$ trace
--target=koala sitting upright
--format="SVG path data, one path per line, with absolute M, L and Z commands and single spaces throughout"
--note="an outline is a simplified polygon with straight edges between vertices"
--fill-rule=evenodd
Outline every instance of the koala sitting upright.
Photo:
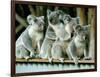
M 42 44 L 40 53 L 39 54 L 40 58 L 44 59 L 48 59 L 50 63 L 51 61 L 51 49 L 53 44 L 56 39 L 55 33 L 54 32 L 50 26 L 49 25 L 46 31 L 45 37 Z
M 54 31 L 53 35 L 54 33 L 56 37 L 52 38 L 50 37 L 46 37 L 53 40 L 54 38 L 54 41 L 51 45 L 49 53 L 50 53 L 51 59 L 49 60 L 51 63 L 52 59 L 57 59 L 61 61 L 62 63 L 63 61 L 63 56 L 64 58 L 63 54 L 62 47 L 65 45 L 63 41 L 68 41 L 68 35 L 65 29 L 65 25 L 63 24 L 63 20 L 62 19 L 64 18 L 62 18 L 65 13 L 60 10 L 53 11 L 47 10 L 48 24 L 49 26 L 48 27 L 52 28 L 53 32 Z M 64 45 L 60 46 L 62 43 Z M 59 46 L 58 43 L 58 41 L 59 42 Z M 59 52 L 58 50 L 59 47 Z M 48 52 L 47 50 L 46 52 Z
M 42 38 L 43 40 L 43 36 L 44 22 L 44 17 L 43 16 L 37 17 L 30 15 L 27 17 L 27 20 L 29 24 L 29 25 L 26 29 L 19 37 L 16 42 L 16 58 L 23 58 L 27 59 L 32 57 L 36 57 L 36 52 L 37 54 L 36 50 L 36 48 L 39 52 L 40 50 L 41 43 L 40 45 Z
M 79 17 L 73 18 L 69 15 L 68 14 L 64 14 L 63 20 L 65 27 L 66 25 L 65 29 L 68 34 L 68 39 L 71 39 L 71 34 L 75 31 L 75 27 L 79 24 L 79 20 L 80 18 Z
M 75 34 L 72 40 L 69 44 L 67 49 L 66 49 L 69 59 L 73 59 L 76 65 L 78 64 L 78 59 L 82 58 L 83 56 L 86 60 L 88 57 L 88 53 L 87 55 L 88 51 L 86 49 L 87 40 L 89 40 L 87 38 L 89 35 L 88 36 L 89 32 L 90 25 L 82 26 L 79 25 L 75 27 Z
M 50 10 L 47 10 L 48 18 L 48 22 L 50 27 L 54 30 L 56 37 L 63 41 L 66 40 L 68 40 L 68 34 L 65 29 L 65 25 L 63 23 L 63 18 L 65 14 L 63 11 L 59 10 L 51 12 Z

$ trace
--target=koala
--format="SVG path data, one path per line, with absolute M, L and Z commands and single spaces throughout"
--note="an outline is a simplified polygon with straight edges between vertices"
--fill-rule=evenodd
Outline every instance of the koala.
M 52 11 L 52 12 L 49 10 L 47 10 L 48 23 L 48 27 L 51 28 L 52 28 L 53 32 L 52 34 L 52 32 L 50 33 L 51 35 L 49 38 L 47 35 L 47 38 L 54 40 L 53 43 L 52 42 L 50 49 L 51 47 L 50 51 L 51 49 L 50 53 L 50 57 L 51 56 L 49 61 L 50 61 L 51 63 L 52 59 L 57 59 L 61 61 L 62 63 L 64 59 L 63 55 L 64 57 L 64 50 L 66 50 L 65 48 L 66 44 L 65 41 L 68 41 L 68 34 L 65 29 L 65 25 L 63 24 L 63 20 L 62 19 L 64 18 L 62 18 L 65 13 L 60 10 Z M 54 37 L 51 38 L 51 36 L 53 36 L 54 34 Z
M 79 17 L 73 18 L 69 15 L 68 14 L 64 14 L 63 18 L 64 26 L 65 24 L 65 29 L 68 34 L 68 39 L 71 39 L 71 37 L 73 33 L 75 30 L 75 28 L 79 23 L 80 18 Z
M 68 40 L 68 34 L 65 29 L 65 25 L 63 23 L 63 18 L 65 13 L 63 11 L 59 10 L 51 12 L 50 10 L 47 10 L 47 14 L 49 26 L 54 30 L 56 37 L 63 41 L 64 40 Z
M 89 58 L 87 53 L 88 53 L 87 49 L 86 48 L 87 46 L 86 45 L 88 41 L 87 40 L 88 35 L 89 33 L 90 25 L 82 26 L 79 25 L 75 27 L 75 34 L 73 38 L 66 49 L 66 51 L 68 55 L 69 59 L 73 59 L 76 65 L 78 64 L 78 59 L 81 59 L 83 56 L 84 59 L 88 59 Z
M 52 59 L 56 59 L 61 60 L 59 61 L 63 63 L 65 58 L 67 58 L 66 48 L 68 47 L 69 42 L 67 41 L 61 41 L 58 39 L 53 43 L 51 51 Z
M 49 60 L 50 63 L 52 59 L 51 58 L 51 52 L 52 46 L 55 40 L 56 40 L 56 36 L 54 32 L 50 26 L 49 25 L 46 31 L 46 34 L 42 44 L 40 53 L 39 54 L 40 58 L 47 59 Z
M 43 36 L 44 22 L 44 16 L 36 17 L 32 15 L 28 15 L 27 18 L 27 22 L 28 20 L 29 25 L 25 30 L 19 37 L 16 41 L 16 58 L 23 58 L 27 59 L 32 57 L 36 57 L 36 55 L 38 52 L 36 51 L 40 51 L 41 43 L 42 38 L 43 40 Z

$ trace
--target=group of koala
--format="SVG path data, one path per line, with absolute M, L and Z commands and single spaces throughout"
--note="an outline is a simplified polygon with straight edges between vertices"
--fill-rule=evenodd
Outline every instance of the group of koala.
M 32 58 L 37 58 L 48 59 L 51 63 L 53 59 L 57 59 L 61 61 L 62 62 L 64 62 L 64 58 L 65 59 L 73 60 L 75 64 L 78 64 L 78 60 L 82 58 L 83 59 L 89 59 L 87 48 L 87 45 L 86 45 L 89 40 L 88 41 L 87 36 L 89 36 L 90 25 L 81 26 L 79 23 L 80 18 L 78 17 L 73 18 L 69 15 L 65 13 L 61 10 L 52 11 L 48 9 L 47 12 L 47 18 L 48 24 L 47 29 L 45 35 L 45 39 L 44 36 L 44 26 L 45 28 L 44 16 L 37 17 L 32 15 L 28 15 L 27 18 L 28 23 L 29 25 L 25 30 L 19 37 L 16 42 L 16 58 L 23 58 L 27 59 Z

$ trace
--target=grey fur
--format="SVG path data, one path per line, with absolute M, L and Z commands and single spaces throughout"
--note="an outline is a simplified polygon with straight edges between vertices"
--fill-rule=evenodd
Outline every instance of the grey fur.
M 32 57 L 36 57 L 36 52 L 37 54 L 36 50 L 40 51 L 40 42 L 43 38 L 43 29 L 44 25 L 43 16 L 39 17 L 34 17 L 36 16 L 29 15 L 27 18 L 27 20 L 29 24 L 29 25 L 25 30 L 19 37 L 16 42 L 16 58 L 23 58 L 27 59 Z M 38 46 L 38 50 L 37 48 Z
M 61 22 L 64 21 L 62 19 L 64 18 L 61 18 L 65 15 L 64 14 L 61 10 L 57 10 L 57 11 L 50 12 L 50 10 L 48 16 L 48 21 L 49 25 L 53 30 L 56 36 L 55 41 L 52 45 L 51 52 L 51 58 L 53 59 L 57 59 L 61 61 L 62 63 L 64 59 L 64 51 L 66 47 L 67 42 L 66 45 L 64 41 L 68 41 L 68 35 L 65 29 L 65 25 Z
M 49 62 L 51 62 L 51 51 L 52 45 L 54 42 L 56 38 L 55 34 L 50 26 L 48 26 L 44 40 L 42 44 L 41 49 L 39 56 L 44 59 L 49 59 Z
M 68 34 L 68 39 L 71 39 L 71 34 L 75 31 L 75 27 L 79 24 L 79 17 L 73 18 L 69 15 L 65 14 L 63 18 L 63 21 L 65 25 L 65 29 Z
M 73 39 L 69 44 L 67 49 L 66 50 L 66 51 L 68 55 L 69 59 L 73 59 L 76 65 L 78 64 L 78 59 L 80 59 L 83 55 L 85 59 L 86 58 L 88 57 L 86 53 L 88 52 L 86 49 L 87 39 L 85 38 L 89 35 L 86 34 L 88 34 L 89 26 L 81 26 L 76 29 L 76 34 L 73 38 Z

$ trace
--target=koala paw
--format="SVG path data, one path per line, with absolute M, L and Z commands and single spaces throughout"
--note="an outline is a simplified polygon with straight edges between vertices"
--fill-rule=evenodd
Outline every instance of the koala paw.
M 78 58 L 74 58 L 73 60 L 74 60 L 75 65 L 78 65 Z
M 82 59 L 87 60 L 91 60 L 91 57 L 85 57 Z
M 71 38 L 71 35 L 69 35 L 67 39 L 68 40 L 72 39 Z
M 41 58 L 39 54 L 36 54 L 35 57 L 37 58 Z
M 81 58 L 79 57 L 76 59 L 81 60 Z
M 31 57 L 27 56 L 23 58 L 27 59 L 25 60 L 27 60 Z
M 64 63 L 64 58 L 61 58 L 59 59 L 61 63 Z
M 53 59 L 52 58 L 48 58 L 49 62 L 51 63 Z
M 32 52 L 30 52 L 30 56 L 31 58 L 36 56 L 35 55 L 33 52 Z

